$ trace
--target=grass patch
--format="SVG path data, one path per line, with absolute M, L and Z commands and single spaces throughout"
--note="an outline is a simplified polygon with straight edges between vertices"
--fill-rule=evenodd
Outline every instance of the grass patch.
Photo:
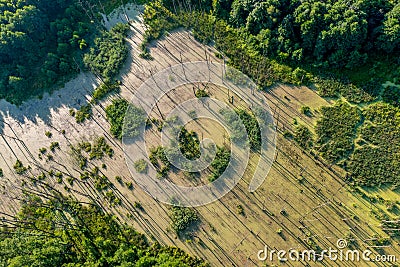
M 351 106 L 347 103 L 339 100 L 335 105 L 328 107 L 322 107 L 321 110 L 322 117 L 317 121 L 316 130 L 317 137 L 316 148 L 324 158 L 331 162 L 337 162 L 342 159 L 347 158 L 354 149 L 354 140 L 356 137 L 356 129 L 361 121 L 361 111 L 356 107 Z

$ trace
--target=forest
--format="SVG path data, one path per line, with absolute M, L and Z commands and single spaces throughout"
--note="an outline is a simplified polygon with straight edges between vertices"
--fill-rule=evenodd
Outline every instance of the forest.
M 115 217 L 105 214 L 98 206 L 88 203 L 84 205 L 62 195 L 56 193 L 45 201 L 38 197 L 27 194 L 24 198 L 22 208 L 16 216 L 4 218 L 2 222 L 8 222 L 7 226 L 0 228 L 0 266 L 38 266 L 42 267 L 51 266 L 130 266 L 138 267 L 155 266 L 171 267 L 178 266 L 183 267 L 210 266 L 202 260 L 188 255 L 179 248 L 163 246 L 157 243 L 150 245 L 144 235 L 137 232 L 132 228 L 119 222 Z
M 88 69 L 105 79 L 111 79 L 124 61 L 127 53 L 123 38 L 126 31 L 126 26 L 120 25 L 110 32 L 106 31 L 101 22 L 100 12 L 115 5 L 114 1 L 103 1 L 103 5 L 98 1 L 60 0 L 56 1 L 22 0 L 14 1 L 0 0 L 0 21 L 1 25 L 0 32 L 0 97 L 10 102 L 18 105 L 30 97 L 41 97 L 44 92 L 49 92 L 61 86 L 82 69 Z

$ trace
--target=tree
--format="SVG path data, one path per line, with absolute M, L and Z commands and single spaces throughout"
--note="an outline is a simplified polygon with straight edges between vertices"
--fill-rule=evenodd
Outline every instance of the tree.
M 394 50 L 399 48 L 400 40 L 400 4 L 397 4 L 392 10 L 385 15 L 385 18 L 383 24 L 382 31 L 381 29 L 382 34 L 379 38 L 379 42 L 382 49 L 388 53 L 390 53 Z
M 279 21 L 280 17 L 280 13 L 279 8 L 280 4 L 278 0 L 266 0 L 268 1 L 256 3 L 253 10 L 249 14 L 247 17 L 246 27 L 249 32 L 253 34 L 257 34 L 263 29 L 268 29 L 273 30 L 276 26 Z
M 247 18 L 252 10 L 254 6 L 255 0 L 234 0 L 232 4 L 232 9 L 230 13 L 230 21 L 233 25 L 238 27 L 243 26 L 245 25 Z

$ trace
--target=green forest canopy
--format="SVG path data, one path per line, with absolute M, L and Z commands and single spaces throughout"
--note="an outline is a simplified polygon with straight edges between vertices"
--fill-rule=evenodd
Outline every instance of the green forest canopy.
M 36 266 L 40 267 L 63 266 L 121 266 L 144 267 L 148 266 L 171 267 L 190 267 L 210 266 L 203 261 L 187 254 L 179 248 L 162 246 L 157 243 L 149 244 L 144 235 L 137 232 L 127 225 L 118 223 L 114 217 L 104 213 L 95 205 L 82 205 L 69 198 L 57 196 L 46 202 L 35 196 L 27 196 L 21 210 L 13 222 L 13 227 L 0 227 L 0 266 Z
M 50 0 L 41 1 L 35 0 L 20 0 L 16 1 L 0 0 L 0 75 L 0 98 L 5 98 L 12 103 L 21 103 L 28 95 L 40 95 L 44 89 L 49 89 L 55 83 L 77 71 L 77 67 L 73 59 L 77 56 L 77 52 L 87 46 L 86 39 L 93 28 L 81 8 L 71 0 L 60 0 L 56 1 Z
M 125 33 L 129 27 L 125 25 L 118 25 L 109 32 L 100 23 L 101 18 L 98 12 L 103 11 L 101 7 L 115 6 L 115 1 L 102 0 L 101 6 L 99 1 L 90 0 L 86 1 L 68 0 L 20 0 L 16 1 L 0 0 L 0 98 L 4 98 L 11 103 L 20 104 L 30 96 L 40 96 L 45 91 L 49 91 L 59 86 L 85 66 L 102 78 L 109 80 L 115 76 L 127 55 L 127 49 L 124 41 Z
M 384 54 L 388 55 L 394 52 L 399 52 L 400 44 L 400 3 L 392 0 L 329 0 L 325 1 L 315 0 L 298 1 L 294 0 L 267 0 L 263 1 L 251 0 L 216 0 L 214 4 L 208 3 L 208 8 L 213 9 L 218 16 L 230 22 L 232 26 L 244 28 L 253 35 L 266 55 L 278 56 L 296 61 L 310 60 L 318 64 L 335 67 L 343 67 L 352 68 L 364 63 L 370 54 Z

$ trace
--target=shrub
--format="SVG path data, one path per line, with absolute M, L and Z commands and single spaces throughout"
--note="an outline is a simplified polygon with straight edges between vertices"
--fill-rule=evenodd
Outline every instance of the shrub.
M 312 147 L 313 141 L 313 137 L 311 132 L 306 126 L 302 125 L 299 125 L 295 128 L 294 139 L 299 145 L 301 147 L 304 149 L 308 149 Z
M 111 93 L 116 92 L 119 90 L 119 82 L 115 82 L 113 83 L 108 81 L 104 81 L 106 82 L 100 84 L 94 91 L 92 97 L 93 97 L 92 102 L 96 102 L 103 99 L 105 96 Z
M 113 100 L 111 105 L 107 106 L 105 110 L 107 118 L 111 125 L 110 130 L 113 136 L 121 140 L 122 138 L 122 133 L 124 120 L 129 103 L 124 99 L 116 99 L 114 100 Z
M 13 167 L 16 173 L 20 175 L 24 174 L 27 170 L 27 169 L 19 159 L 17 159 L 16 162 Z
M 179 235 L 181 235 L 185 233 L 189 228 L 191 226 L 200 220 L 199 219 L 197 212 L 192 208 L 186 207 L 179 207 L 175 206 L 171 208 L 171 226 L 174 231 Z
M 197 98 L 208 97 L 209 97 L 209 94 L 203 89 L 198 89 L 197 91 L 196 89 L 195 95 Z
M 178 138 L 179 142 L 179 147 L 182 153 L 187 159 L 192 160 L 200 158 L 201 154 L 200 153 L 200 143 L 197 134 L 193 131 L 188 131 L 185 127 L 181 127 Z
M 146 173 L 148 168 L 148 166 L 147 162 L 143 159 L 140 159 L 134 162 L 134 166 L 135 170 L 139 173 Z
M 97 138 L 96 138 L 91 146 L 91 151 L 90 149 L 89 157 L 91 160 L 94 159 L 102 159 L 104 155 L 105 154 L 106 154 L 110 157 L 112 157 L 114 153 L 113 149 L 110 146 L 106 141 L 104 137 L 102 136 Z
M 350 154 L 354 148 L 354 139 L 356 136 L 356 128 L 361 120 L 361 115 L 359 109 L 339 100 L 334 106 L 326 107 L 322 107 L 321 110 L 322 118 L 317 121 L 316 129 L 317 139 L 316 146 L 321 155 L 330 162 L 335 162 L 345 158 L 350 155 Z
M 90 104 L 86 104 L 88 105 L 82 105 L 79 110 L 77 110 L 75 114 L 75 118 L 77 123 L 82 123 L 86 120 L 90 119 L 92 116 L 92 108 Z
M 83 60 L 86 66 L 93 72 L 101 75 L 105 79 L 111 80 L 118 72 L 120 68 L 125 61 L 128 54 L 128 49 L 125 43 L 124 37 L 126 32 L 129 28 L 129 25 L 117 24 L 111 31 L 107 32 L 106 31 L 102 32 L 101 36 L 94 40 L 94 45 L 89 52 L 85 54 Z
M 312 115 L 311 110 L 312 109 L 308 106 L 302 106 L 300 111 L 302 111 L 300 112 L 307 116 L 311 116 Z
M 59 142 L 52 142 L 50 145 L 50 149 L 53 153 L 57 147 L 59 150 L 60 148 Z
M 219 178 L 223 173 L 229 164 L 230 158 L 230 151 L 224 147 L 218 147 L 217 145 L 217 150 L 216 155 L 213 161 L 211 162 L 210 167 L 212 173 L 209 177 L 209 181 L 212 182 Z
M 128 189 L 132 190 L 133 188 L 133 183 L 131 182 L 125 182 L 125 186 L 126 185 Z
M 118 183 L 122 184 L 122 177 L 120 176 L 116 176 L 115 179 Z

